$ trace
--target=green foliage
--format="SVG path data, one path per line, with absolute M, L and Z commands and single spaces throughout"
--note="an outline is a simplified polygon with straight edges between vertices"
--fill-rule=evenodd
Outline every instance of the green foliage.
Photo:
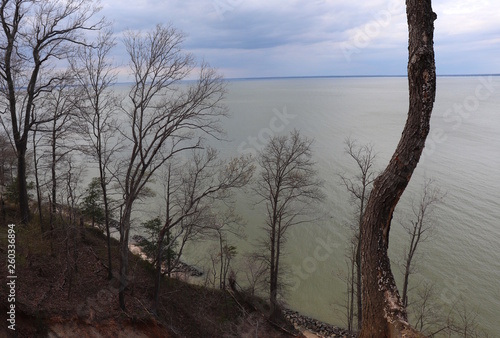
M 223 254 L 225 258 L 230 260 L 230 259 L 234 258 L 237 254 L 237 247 L 231 245 L 227 245 L 227 243 L 223 248 Z
M 10 183 L 6 185 L 5 197 L 7 201 L 17 204 L 19 203 L 19 199 L 18 180 L 16 176 Z M 29 199 L 33 198 L 33 195 L 28 192 L 32 190 L 36 187 L 35 186 L 34 182 L 28 182 L 27 186 L 28 194 Z
M 160 218 L 158 217 L 140 224 L 145 230 L 147 237 L 142 237 L 138 240 L 138 244 L 147 257 L 151 258 L 156 265 L 156 259 L 158 251 L 158 243 L 163 224 Z M 177 255 L 175 251 L 176 243 L 170 243 L 170 239 L 167 233 L 163 239 L 162 246 L 161 244 L 162 256 L 161 263 L 168 266 L 168 261 L 172 262 L 176 257 Z
M 87 216 L 92 219 L 92 223 L 98 223 L 103 224 L 105 217 L 105 211 L 102 205 L 102 190 L 100 185 L 100 181 L 98 177 L 94 177 L 89 184 L 86 192 L 85 196 L 81 205 L 82 212 Z

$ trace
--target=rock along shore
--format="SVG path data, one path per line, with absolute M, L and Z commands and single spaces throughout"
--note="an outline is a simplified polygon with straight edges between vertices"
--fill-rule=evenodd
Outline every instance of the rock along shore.
M 285 309 L 283 311 L 286 319 L 290 321 L 297 329 L 305 329 L 318 335 L 322 337 L 329 338 L 336 338 L 340 337 L 347 338 L 354 338 L 358 336 L 344 329 L 328 324 L 322 322 L 313 318 L 308 317 L 303 315 L 296 311 Z
M 288 309 L 284 309 L 283 312 L 286 319 L 299 330 L 304 329 L 325 338 L 357 338 L 356 334 L 351 333 L 345 329 L 340 328 L 303 315 L 296 311 Z M 180 261 L 174 269 L 173 273 L 183 273 L 191 276 L 198 277 L 202 276 L 204 274 L 195 267 Z M 151 260 L 145 255 L 137 244 L 143 237 L 135 234 L 132 239 L 132 244 L 129 245 L 132 253 L 140 255 L 144 260 Z

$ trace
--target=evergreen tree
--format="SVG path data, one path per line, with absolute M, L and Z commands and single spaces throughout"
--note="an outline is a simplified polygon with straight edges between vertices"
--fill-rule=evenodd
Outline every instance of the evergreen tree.
M 158 249 L 159 236 L 163 226 L 160 216 L 148 221 L 141 223 L 141 227 L 146 231 L 147 237 L 140 237 L 137 243 L 147 257 L 153 260 L 153 264 L 156 265 L 156 260 Z M 172 244 L 168 232 L 161 244 L 162 255 L 161 256 L 161 263 L 164 268 L 166 273 L 170 274 L 174 267 L 172 263 L 176 258 L 177 255 L 175 251 L 175 243 Z
M 104 208 L 102 206 L 102 190 L 100 185 L 100 181 L 98 177 L 94 177 L 89 184 L 84 198 L 81 206 L 83 214 L 90 218 L 92 221 L 92 226 L 95 226 L 95 224 L 102 224 L 104 220 L 105 216 Z

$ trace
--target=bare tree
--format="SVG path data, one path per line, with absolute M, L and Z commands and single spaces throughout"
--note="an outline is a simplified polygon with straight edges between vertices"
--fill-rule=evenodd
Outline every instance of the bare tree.
M 37 201 L 39 221 L 41 230 L 43 232 L 45 231 L 44 226 L 43 214 L 42 195 L 42 188 L 40 180 L 39 172 L 39 168 L 40 160 L 44 157 L 39 155 L 37 151 L 40 143 L 42 139 L 37 135 L 38 127 L 39 126 L 35 125 L 32 131 L 32 136 L 33 158 L 33 165 L 35 180 L 35 185 L 37 197 Z
M 428 336 L 432 336 L 437 333 L 444 331 L 447 327 L 446 322 L 444 319 L 442 308 L 439 307 L 435 300 L 439 298 L 435 290 L 434 285 L 428 282 L 424 282 L 422 286 L 416 291 L 416 296 L 408 307 L 409 312 L 412 314 L 414 328 Z
M 37 98 L 42 92 L 51 90 L 57 77 L 51 70 L 55 66 L 55 62 L 60 62 L 68 56 L 75 45 L 83 43 L 82 35 L 86 31 L 100 29 L 102 21 L 91 22 L 98 10 L 91 0 L 72 0 L 60 1 L 52 0 L 35 2 L 28 0 L 3 0 L 0 4 L 0 23 L 2 27 L 0 34 L 0 92 L 3 97 L 4 112 L 9 114 L 5 118 L 10 121 L 9 126 L 17 153 L 17 171 L 19 200 L 22 222 L 27 223 L 30 218 L 26 172 L 26 155 L 30 132 L 35 122 L 33 113 Z
M 353 237 L 349 244 L 350 244 L 346 251 L 345 258 L 346 270 L 341 269 L 335 274 L 345 285 L 345 290 L 346 299 L 341 302 L 334 302 L 335 310 L 338 307 L 345 309 L 343 313 L 346 317 L 345 325 L 348 331 L 351 332 L 355 331 L 354 315 L 355 301 L 355 295 L 356 283 L 355 279 L 356 273 L 356 264 L 355 260 L 356 256 L 356 247 L 357 239 Z
M 107 241 L 108 269 L 108 279 L 112 279 L 112 266 L 110 225 L 111 209 L 108 189 L 112 176 L 108 174 L 114 155 L 119 149 L 120 142 L 117 138 L 117 132 L 118 124 L 114 116 L 117 105 L 117 100 L 113 93 L 112 87 L 115 83 L 117 74 L 109 57 L 109 53 L 115 45 L 111 30 L 103 30 L 98 36 L 95 46 L 80 46 L 74 59 L 70 60 L 72 69 L 81 88 L 85 104 L 82 105 L 82 118 L 85 122 L 83 130 L 90 146 L 87 152 L 97 163 L 99 172 L 99 181 L 102 192 L 104 208 L 104 218 Z
M 199 78 L 192 84 L 178 83 L 194 69 L 193 58 L 181 50 L 183 35 L 174 28 L 159 25 L 154 29 L 146 33 L 127 32 L 124 42 L 130 59 L 130 66 L 133 79 L 133 85 L 128 95 L 129 99 L 123 109 L 128 118 L 130 130 L 124 133 L 128 141 L 128 153 L 122 166 L 125 172 L 120 178 L 120 185 L 123 192 L 123 203 L 120 222 L 120 279 L 119 300 L 121 309 L 125 309 L 124 291 L 127 284 L 128 266 L 128 247 L 131 219 L 134 203 L 139 197 L 155 172 L 169 159 L 179 152 L 200 147 L 199 133 L 215 136 L 220 132 L 218 121 L 226 112 L 221 102 L 224 94 L 224 83 L 214 70 L 203 64 L 199 70 Z
M 457 334 L 461 337 L 466 338 L 471 337 L 475 338 L 484 336 L 479 327 L 477 320 L 478 315 L 477 310 L 472 312 L 463 299 L 459 300 L 461 302 L 454 305 L 453 308 L 448 317 L 447 333 L 450 335 Z
M 362 311 L 361 268 L 361 236 L 360 231 L 366 204 L 371 188 L 373 182 L 376 176 L 373 167 L 375 161 L 376 155 L 371 144 L 358 146 L 355 140 L 348 138 L 344 142 L 346 146 L 345 152 L 351 159 L 355 161 L 357 168 L 357 173 L 354 177 L 350 177 L 344 174 L 340 175 L 342 182 L 350 194 L 352 199 L 357 205 L 357 223 L 354 229 L 354 249 L 355 259 L 350 260 L 350 263 L 355 265 L 356 269 L 356 276 L 352 276 L 351 282 L 356 281 L 351 284 L 351 289 L 347 295 L 356 293 L 357 317 L 357 329 L 360 330 L 362 325 Z M 348 308 L 350 321 L 352 321 L 354 307 L 352 303 Z M 354 292 L 354 284 L 356 287 L 356 292 Z
M 489 337 L 481 329 L 477 320 L 478 315 L 477 310 L 471 310 L 462 298 L 452 304 L 451 309 L 447 312 L 442 304 L 435 301 L 439 298 L 436 293 L 432 284 L 425 283 L 418 291 L 418 296 L 416 301 L 408 306 L 414 311 L 413 316 L 415 320 L 415 328 L 429 337 L 439 337 L 443 336 L 450 337 L 472 337 L 476 338 L 481 337 Z
M 215 212 L 214 223 L 209 226 L 212 228 L 218 243 L 218 250 L 217 254 L 219 265 L 219 288 L 223 290 L 226 289 L 227 278 L 231 263 L 237 253 L 237 248 L 230 244 L 228 237 L 231 236 L 240 240 L 244 238 L 244 223 L 242 217 L 235 212 L 234 205 L 227 205 L 232 202 L 228 196 L 224 196 L 223 200 L 215 199 L 216 204 L 212 204 L 213 209 Z
M 54 76 L 54 88 L 46 92 L 41 92 L 37 98 L 37 105 L 32 112 L 32 145 L 34 169 L 40 222 L 42 224 L 42 189 L 48 186 L 50 205 L 50 226 L 52 231 L 56 213 L 56 205 L 58 201 L 58 189 L 62 180 L 60 180 L 61 172 L 59 168 L 61 162 L 73 151 L 77 148 L 76 143 L 77 138 L 73 136 L 78 129 L 74 127 L 78 118 L 76 113 L 79 97 L 77 89 L 68 72 L 60 72 Z M 45 171 L 45 179 L 39 175 Z
M 362 258 L 363 319 L 360 337 L 387 337 L 405 334 L 410 337 L 422 336 L 408 325 L 406 310 L 400 298 L 391 268 L 388 253 L 390 227 L 394 210 L 412 175 L 421 156 L 430 127 L 430 119 L 435 98 L 436 78 L 433 43 L 434 23 L 437 15 L 432 11 L 431 0 L 408 0 L 406 4 L 409 33 L 409 60 L 408 64 L 409 104 L 408 117 L 399 143 L 387 167 L 376 179 L 364 214 L 361 231 L 362 239 L 361 252 Z
M 406 252 L 405 259 L 403 264 L 404 272 L 404 277 L 402 299 L 403 304 L 406 308 L 408 305 L 408 290 L 409 278 L 413 271 L 413 264 L 419 244 L 423 243 L 429 240 L 433 230 L 434 224 L 432 216 L 434 209 L 440 201 L 442 201 L 444 194 L 440 192 L 439 188 L 435 187 L 432 180 L 426 180 L 423 185 L 418 205 L 412 204 L 413 220 L 410 221 L 411 225 L 403 225 L 410 238 L 409 242 L 409 246 Z
M 280 262 L 287 232 L 291 227 L 314 220 L 312 204 L 319 202 L 324 198 L 321 189 L 321 182 L 317 177 L 317 173 L 314 167 L 315 163 L 312 159 L 312 141 L 300 135 L 299 131 L 293 130 L 290 135 L 272 137 L 259 155 L 258 160 L 261 170 L 255 189 L 256 194 L 261 199 L 259 203 L 264 203 L 266 208 L 266 229 L 268 236 L 265 240 L 266 250 L 269 250 L 269 255 L 266 259 L 269 269 L 269 293 L 272 318 L 278 314 L 279 309 L 277 297 L 281 287 L 279 282 L 280 274 Z
M 181 170 L 172 171 L 172 167 L 169 165 L 164 180 L 166 184 L 165 194 L 166 208 L 166 221 L 159 231 L 156 256 L 154 260 L 156 271 L 153 307 L 153 311 L 157 311 L 161 278 L 161 268 L 163 251 L 167 250 L 176 243 L 180 246 L 176 255 L 176 261 L 171 265 L 176 266 L 181 258 L 185 244 L 201 235 L 211 235 L 215 232 L 219 241 L 221 258 L 220 287 L 225 287 L 225 279 L 234 251 L 227 245 L 226 234 L 231 231 L 233 225 L 240 223 L 239 217 L 232 212 L 216 212 L 217 202 L 231 204 L 232 190 L 243 188 L 250 181 L 255 168 L 249 157 L 239 157 L 226 162 L 218 159 L 218 152 L 210 147 L 204 154 L 193 150 L 193 159 L 184 165 Z M 168 242 L 166 248 L 163 244 L 166 234 Z
M 268 272 L 266 266 L 266 262 L 262 260 L 259 256 L 254 253 L 244 255 L 243 266 L 243 270 L 245 274 L 247 285 L 246 291 L 252 296 L 256 294 L 256 292 L 266 289 L 265 285 L 266 281 L 266 275 Z
M 75 164 L 72 155 L 61 158 L 63 173 L 59 178 L 64 184 L 61 190 L 60 199 L 61 217 L 64 221 L 63 231 L 65 231 L 64 243 L 66 255 L 66 268 L 64 272 L 66 282 L 68 283 L 68 291 L 67 298 L 70 299 L 75 279 L 75 275 L 78 270 L 78 261 L 80 254 L 78 247 L 79 242 L 81 238 L 78 233 L 79 227 L 78 228 L 79 212 L 77 206 L 81 195 L 80 186 L 85 170 L 82 163 Z M 64 207 L 64 213 L 62 210 Z
M 4 196 L 5 188 L 10 185 L 14 184 L 14 174 L 16 162 L 16 153 L 15 149 L 9 139 L 7 135 L 0 131 L 0 202 L 1 224 L 6 224 L 6 212 Z
M 4 187 L 12 182 L 15 176 L 14 172 L 16 165 L 16 154 L 15 149 L 10 142 L 8 136 L 0 132 L 0 186 Z
M 59 163 L 66 159 L 66 156 L 72 153 L 77 147 L 75 135 L 78 130 L 76 126 L 78 117 L 76 113 L 79 97 L 77 89 L 72 80 L 59 81 L 59 85 L 50 92 L 45 93 L 43 109 L 45 110 L 46 128 L 42 130 L 38 122 L 38 131 L 44 133 L 48 147 L 48 165 L 50 169 L 50 175 L 51 197 L 52 202 L 50 207 L 51 213 L 51 229 L 53 229 L 53 221 L 56 214 L 56 206 L 58 198 L 58 186 L 59 176 L 57 168 Z M 60 78 L 69 78 L 66 74 Z

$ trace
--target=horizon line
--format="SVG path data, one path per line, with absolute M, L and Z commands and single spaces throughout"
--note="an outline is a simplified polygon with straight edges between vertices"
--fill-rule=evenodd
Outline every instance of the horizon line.
M 241 77 L 223 78 L 223 81 L 237 81 L 260 80 L 300 79 L 317 79 L 340 78 L 406 78 L 408 75 L 307 75 L 303 76 L 273 76 Z M 481 74 L 444 74 L 438 75 L 435 77 L 468 77 L 491 76 L 500 76 L 500 73 L 485 73 Z M 114 84 L 116 85 L 133 84 L 133 81 L 119 81 Z M 195 79 L 185 79 L 180 82 L 189 82 L 198 81 Z
M 327 78 L 392 78 L 407 77 L 407 75 L 307 75 L 303 76 L 265 76 L 249 77 L 245 77 L 223 78 L 228 81 L 235 80 L 261 80 L 284 79 L 288 79 Z M 484 73 L 480 74 L 441 74 L 435 76 L 437 77 L 465 77 L 488 76 L 500 76 L 500 73 Z

